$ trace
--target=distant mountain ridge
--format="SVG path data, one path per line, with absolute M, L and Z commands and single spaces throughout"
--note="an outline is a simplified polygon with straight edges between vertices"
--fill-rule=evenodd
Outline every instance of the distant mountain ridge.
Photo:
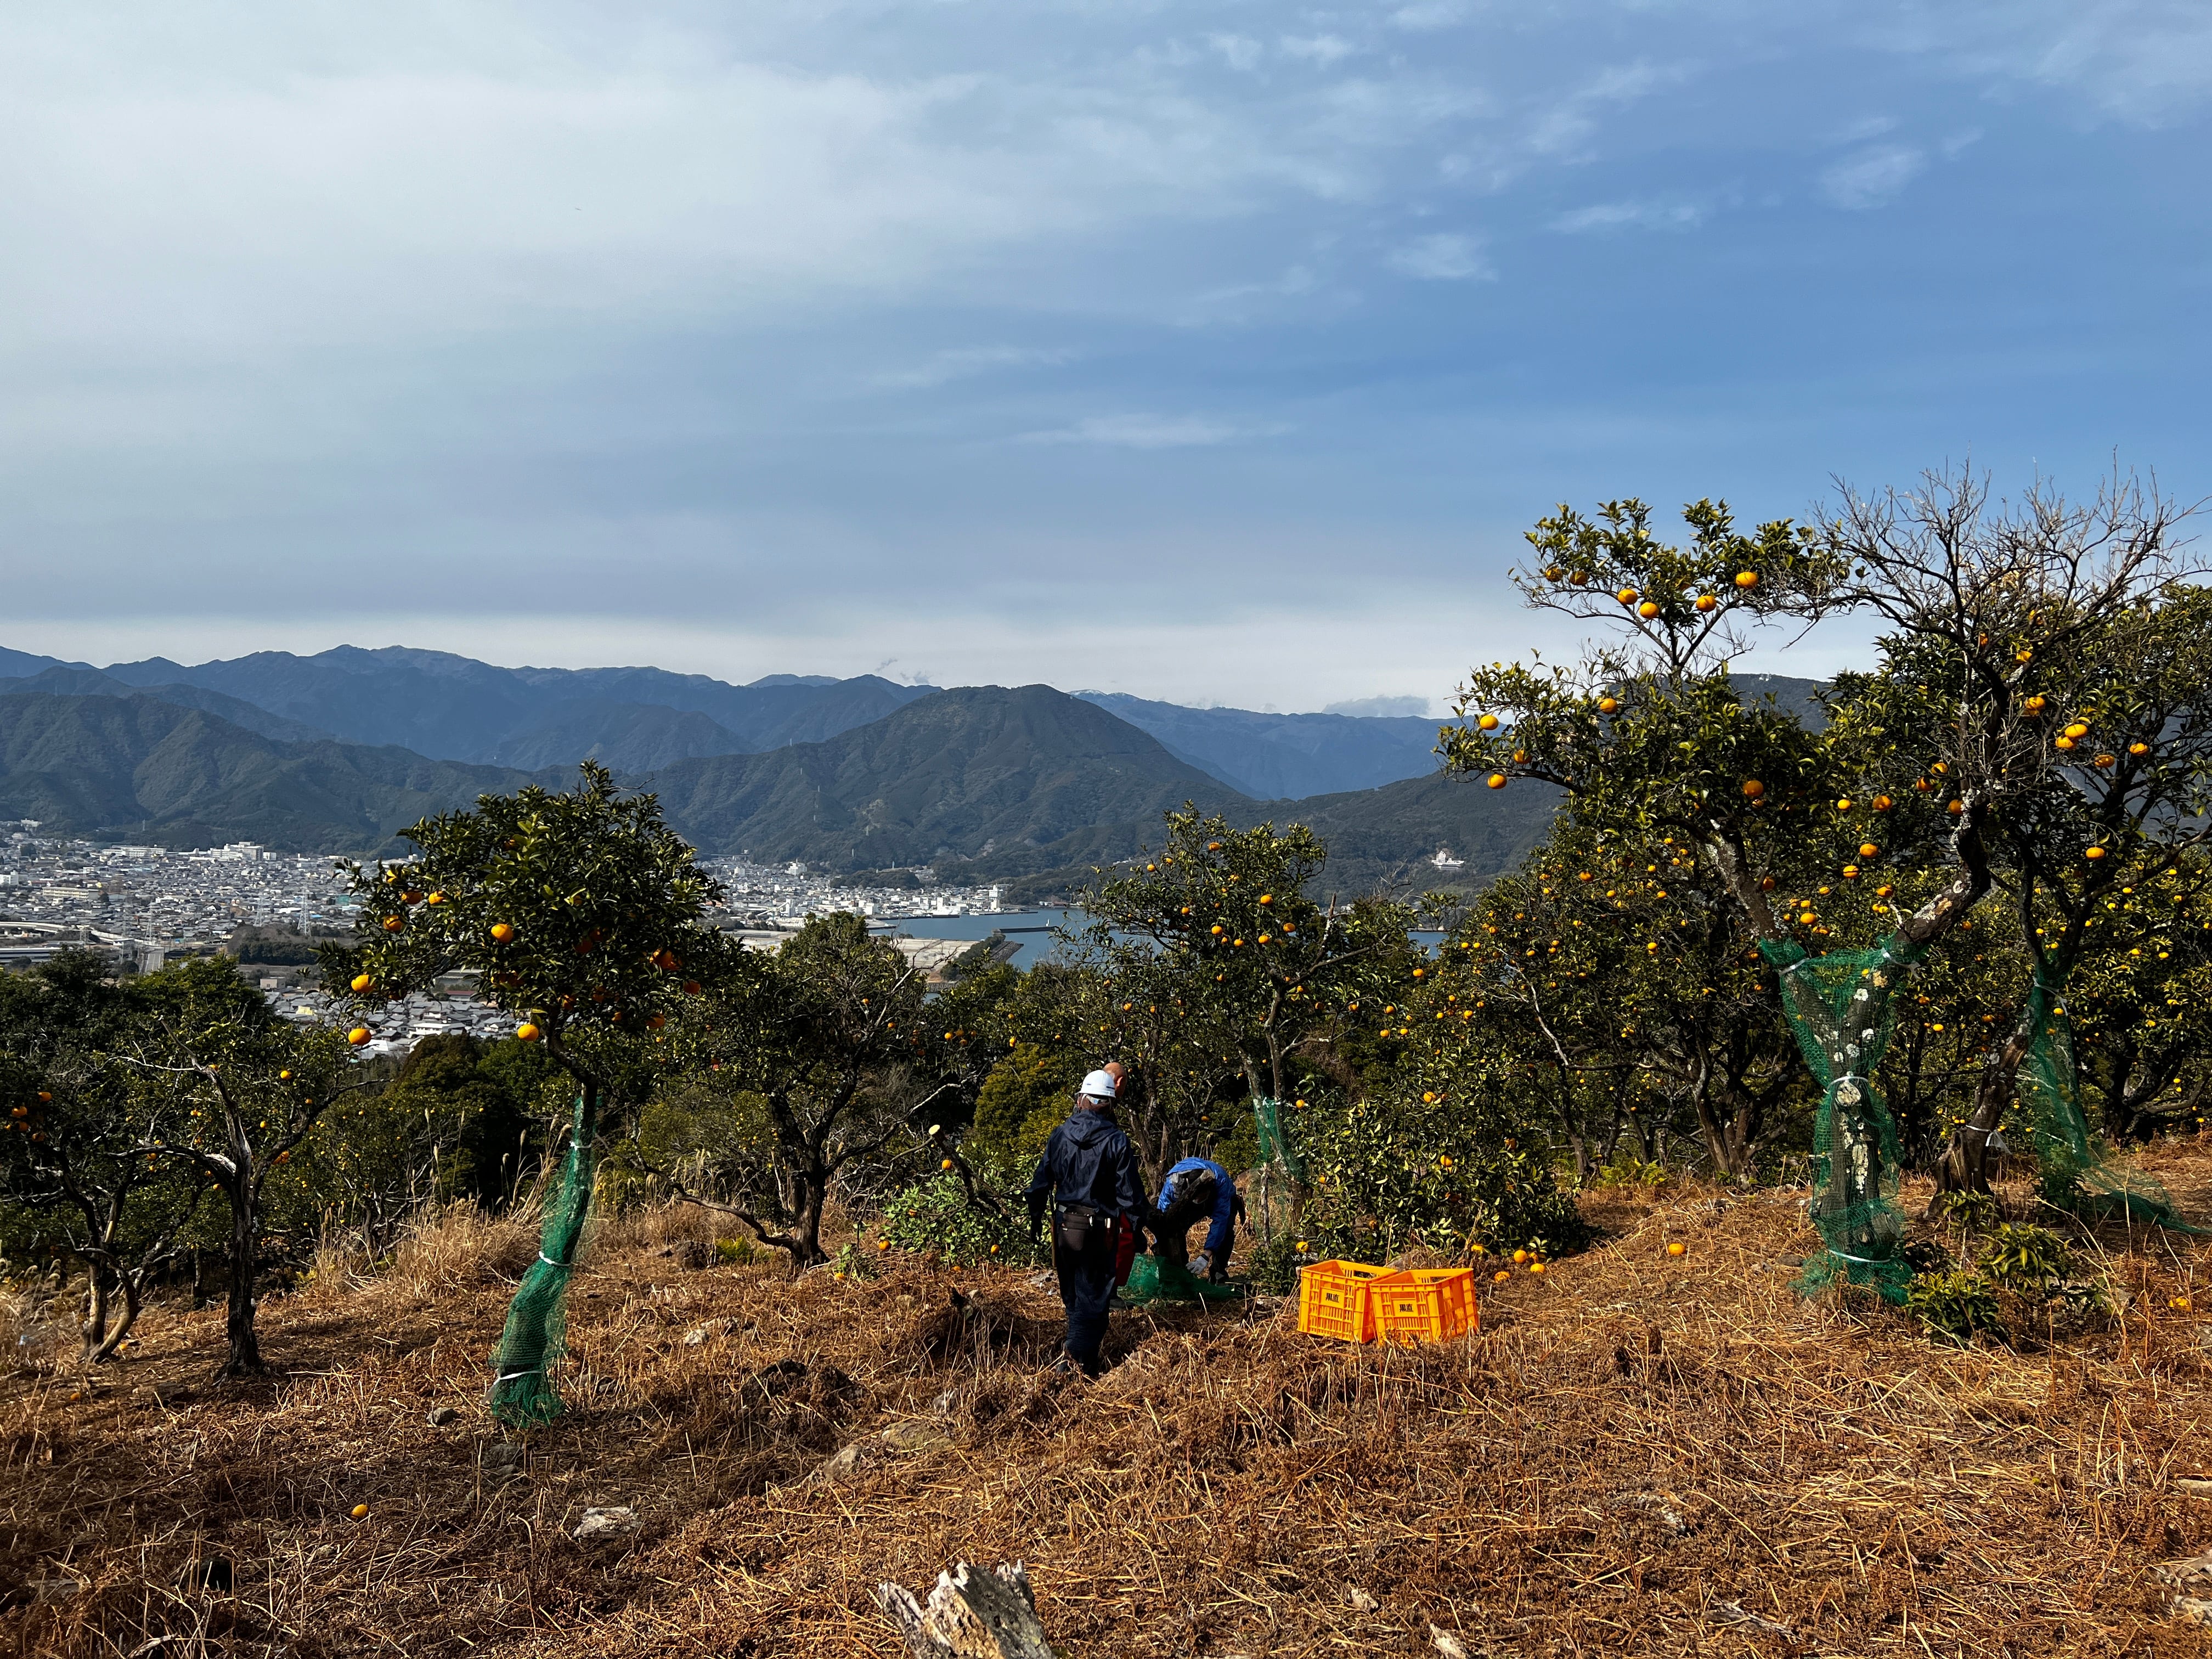
M 1160 837 L 1162 813 L 1188 803 L 1240 823 L 1305 821 L 1333 839 L 1332 878 L 1354 891 L 1386 877 L 1424 886 L 1484 876 L 1513 860 L 1549 820 L 1553 798 L 1534 789 L 1502 796 L 1436 775 L 1308 801 L 1255 802 L 1170 754 L 1158 740 L 1096 705 L 1043 686 L 967 688 L 917 697 L 878 722 L 820 741 L 746 755 L 685 758 L 622 781 L 657 793 L 672 823 L 704 852 L 806 862 L 831 872 L 935 865 L 947 879 L 1039 883 L 1065 891 L 1096 866 L 1133 855 Z M 401 850 L 396 835 L 416 819 L 533 782 L 563 788 L 574 776 L 567 765 L 533 771 L 430 759 L 393 746 L 281 741 L 152 695 L 0 694 L 0 817 L 37 817 L 55 831 L 191 847 L 249 838 L 283 850 L 362 854 Z M 1439 845 L 1454 848 L 1466 869 L 1448 873 L 1420 867 Z
M 1373 787 L 1436 772 L 1441 763 L 1435 750 L 1440 722 L 1424 717 L 1364 717 L 1333 714 L 1273 714 L 1232 708 L 1194 708 L 1115 693 L 1082 691 L 1076 694 L 1152 735 L 1176 756 L 1249 796 L 1261 799 L 1299 798 Z

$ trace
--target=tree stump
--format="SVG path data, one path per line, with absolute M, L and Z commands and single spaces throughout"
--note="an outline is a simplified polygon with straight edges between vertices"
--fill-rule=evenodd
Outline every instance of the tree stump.
M 983 1570 L 963 1561 L 940 1574 L 925 1605 L 903 1588 L 888 1583 L 878 1586 L 878 1604 L 899 1626 L 908 1650 L 917 1659 L 1056 1659 L 1035 1612 L 1033 1595 L 1023 1565 L 1018 1562 Z

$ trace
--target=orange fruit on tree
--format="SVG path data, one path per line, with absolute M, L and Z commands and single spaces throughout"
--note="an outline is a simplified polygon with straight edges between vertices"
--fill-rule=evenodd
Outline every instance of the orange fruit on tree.
M 1504 787 L 1508 781 L 1504 774 L 1493 773 L 1486 779 L 1486 786 L 1492 789 L 1499 789 Z
M 2086 849 L 2085 857 L 2093 861 L 2100 860 L 2107 855 L 2107 850 L 2105 847 L 2094 845 Z
M 1855 803 L 1849 796 L 1838 799 L 1836 805 L 1838 811 L 1849 811 Z
M 2039 694 L 2024 698 L 2022 704 L 2023 710 L 2031 714 L 2039 714 L 2046 705 L 2046 699 Z
M 950 1158 L 945 1158 L 940 1164 L 940 1169 L 944 1170 L 951 1170 L 954 1165 L 954 1161 Z
M 1966 809 L 1962 800 L 1954 799 L 1947 804 L 1947 812 L 1952 816 L 1961 816 Z
M 1879 848 L 1875 843 L 1864 842 L 1859 848 L 1859 856 L 1864 860 L 1870 860 L 1879 855 Z
M 1760 799 L 1765 793 L 1765 787 L 1762 781 L 1756 779 L 1746 780 L 1741 786 L 1741 793 L 1746 799 L 1754 800 Z
M 350 981 L 350 989 L 356 994 L 366 994 L 372 989 L 374 983 L 373 977 L 365 972 L 354 977 Z
M 1845 879 L 1855 880 L 1860 873 L 1857 865 L 1846 865 L 1842 867 L 1841 873 Z
M 1638 591 L 1632 587 L 1624 587 L 1617 592 L 1616 598 L 1624 605 L 1634 605 L 1639 597 Z
M 1493 714 L 1485 713 L 1479 717 L 1477 723 L 1480 729 L 1486 732 L 1497 729 L 1500 722 L 1498 717 Z
M 2054 740 L 2054 747 L 2062 750 L 2070 750 L 2075 745 L 2075 739 L 2068 736 L 2062 735 Z
M 533 1023 L 526 1021 L 518 1025 L 514 1034 L 517 1038 L 526 1042 L 538 1040 L 541 1034 L 539 1027 Z
M 1891 798 L 1885 794 L 1878 794 L 1873 798 L 1870 805 L 1875 811 L 1887 811 L 1893 804 Z
M 1618 700 L 1611 696 L 1604 696 L 1598 701 L 1597 707 L 1601 713 L 1609 714 L 1615 713 L 1620 706 Z
M 2129 744 L 2128 752 L 2132 756 L 2139 757 L 2149 752 L 2149 744 L 2141 742 L 2136 742 Z
M 512 939 L 515 931 L 512 925 L 505 922 L 500 922 L 493 925 L 489 931 L 492 938 L 496 941 L 503 943 Z
M 1735 585 L 1740 589 L 1748 590 L 1757 586 L 1760 579 L 1756 572 L 1747 570 L 1737 573 L 1735 578 Z
M 2099 769 L 2109 769 L 2117 763 L 2117 757 L 2110 753 L 2100 753 L 2093 758 L 2093 765 Z
M 1710 612 L 1717 607 L 1717 599 L 1712 594 L 1700 594 L 1695 600 L 1695 609 L 1700 612 Z
M 1659 615 L 1660 608 L 1656 603 L 1650 600 L 1645 600 L 1638 606 L 1638 612 L 1640 617 L 1647 620 L 1655 618 Z
M 347 1042 L 353 1046 L 360 1046 L 370 1042 L 373 1034 L 366 1026 L 358 1026 L 349 1030 L 347 1036 Z
M 385 916 L 381 924 L 386 931 L 395 933 L 403 929 L 405 924 L 404 916 L 396 915 Z

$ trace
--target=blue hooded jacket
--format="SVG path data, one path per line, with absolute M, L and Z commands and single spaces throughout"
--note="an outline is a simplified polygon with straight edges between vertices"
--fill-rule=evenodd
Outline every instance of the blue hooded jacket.
M 1194 1157 L 1182 1159 L 1168 1171 L 1155 1211 L 1156 1218 L 1166 1213 L 1174 1194 L 1188 1180 L 1199 1174 L 1210 1175 L 1215 1182 L 1216 1194 L 1211 1223 L 1203 1249 L 1215 1256 L 1230 1243 L 1237 1197 L 1237 1188 L 1225 1170 L 1216 1163 Z
M 1025 1194 L 1033 1220 L 1041 1219 L 1048 1200 L 1090 1206 L 1105 1212 L 1126 1214 L 1135 1223 L 1143 1219 L 1144 1198 L 1133 1150 L 1110 1112 L 1080 1108 L 1053 1130 Z

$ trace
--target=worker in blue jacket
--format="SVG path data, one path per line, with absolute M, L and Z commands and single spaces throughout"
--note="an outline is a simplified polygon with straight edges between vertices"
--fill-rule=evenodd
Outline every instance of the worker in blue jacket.
M 1178 1267 L 1188 1269 L 1188 1229 L 1202 1218 L 1211 1219 L 1203 1248 L 1207 1258 L 1207 1276 L 1217 1283 L 1224 1279 L 1232 1246 L 1235 1218 L 1243 1212 L 1243 1200 L 1227 1171 L 1217 1163 L 1194 1157 L 1182 1159 L 1169 1170 L 1147 1227 L 1155 1238 L 1154 1253 Z

